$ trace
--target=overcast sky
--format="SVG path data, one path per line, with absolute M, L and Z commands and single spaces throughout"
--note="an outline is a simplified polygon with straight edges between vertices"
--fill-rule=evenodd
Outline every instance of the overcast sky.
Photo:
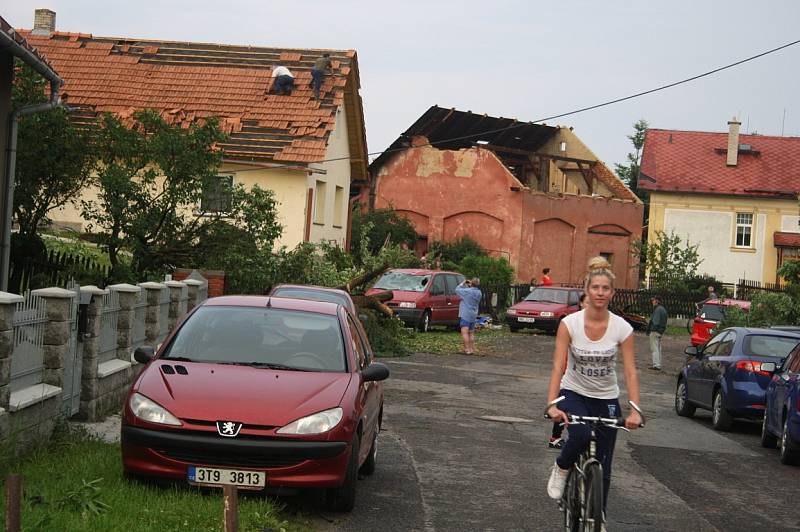
M 35 6 L 56 10 L 56 29 L 105 36 L 310 48 L 354 49 L 358 52 L 369 151 L 382 151 L 432 105 L 531 121 L 645 90 L 710 70 L 800 38 L 800 1 L 676 0 L 665 2 L 610 0 L 511 1 L 433 0 L 420 1 L 188 0 L 2 0 L 0 15 L 15 27 L 32 28 Z M 743 132 L 800 137 L 800 44 L 760 59 L 695 82 L 619 104 L 550 122 L 574 127 L 576 134 L 609 166 L 623 161 L 631 146 L 627 136 L 636 120 L 643 118 L 656 128 L 727 131 L 727 121 L 735 115 L 741 118 Z

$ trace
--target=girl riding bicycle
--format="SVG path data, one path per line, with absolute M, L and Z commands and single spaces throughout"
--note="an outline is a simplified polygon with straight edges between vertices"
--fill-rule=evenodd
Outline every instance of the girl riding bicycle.
M 569 470 L 586 447 L 590 436 L 590 429 L 585 425 L 569 425 L 566 413 L 613 418 L 621 416 L 616 368 L 617 354 L 621 351 L 629 401 L 638 404 L 640 399 L 638 378 L 636 370 L 632 327 L 625 320 L 609 311 L 608 307 L 614 292 L 614 275 L 604 257 L 595 257 L 589 261 L 589 269 L 584 281 L 584 289 L 587 296 L 584 310 L 565 316 L 558 329 L 548 392 L 548 415 L 555 422 L 562 422 L 568 426 L 569 436 L 552 468 L 547 486 L 548 496 L 557 500 L 562 497 Z M 601 426 L 596 432 L 598 457 L 602 464 L 604 489 L 603 510 L 606 506 L 616 435 L 616 430 Z M 625 420 L 625 426 L 632 430 L 639 428 L 643 420 L 637 410 L 632 410 Z M 557 406 L 552 402 L 559 396 L 565 397 Z

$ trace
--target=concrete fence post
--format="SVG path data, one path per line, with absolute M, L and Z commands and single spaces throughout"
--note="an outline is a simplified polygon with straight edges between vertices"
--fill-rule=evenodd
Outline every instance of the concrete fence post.
M 108 294 L 109 290 L 99 288 L 93 285 L 81 286 L 81 294 L 90 294 L 91 298 L 87 308 L 87 320 L 83 340 L 83 353 L 80 408 L 78 416 L 82 419 L 94 420 L 97 418 L 96 405 L 94 394 L 98 377 L 98 367 L 100 348 L 100 336 L 103 296 Z
M 117 347 L 116 358 L 134 364 L 139 364 L 132 359 L 133 334 L 135 315 L 135 307 L 141 287 L 124 283 L 122 284 L 109 285 L 108 289 L 113 292 L 117 292 L 120 310 L 118 314 L 117 329 Z
M 6 439 L 9 434 L 8 409 L 9 411 L 10 387 L 11 361 L 13 354 L 14 339 L 13 332 L 13 323 L 16 304 L 25 300 L 22 296 L 5 292 L 0 292 L 0 440 Z
M 168 281 L 164 283 L 169 289 L 170 293 L 169 324 L 169 330 L 172 331 L 179 320 L 186 312 L 186 301 L 187 286 L 184 282 L 176 281 Z
M 43 359 L 44 369 L 42 382 L 59 388 L 64 388 L 64 355 L 69 348 L 70 334 L 70 307 L 73 299 L 76 295 L 74 291 L 56 287 L 32 290 L 33 294 L 45 300 L 45 305 L 47 320 L 44 330 L 43 349 L 44 355 Z
M 146 291 L 146 299 L 147 305 L 145 319 L 145 332 L 147 345 L 158 347 L 157 345 L 160 332 L 160 304 L 159 300 L 161 292 L 164 289 L 165 285 L 161 283 L 151 282 L 139 283 L 139 286 Z
M 205 284 L 201 281 L 193 279 L 187 279 L 182 282 L 187 285 L 188 289 L 188 298 L 187 311 L 193 309 L 197 305 L 198 301 L 198 297 L 199 289 Z

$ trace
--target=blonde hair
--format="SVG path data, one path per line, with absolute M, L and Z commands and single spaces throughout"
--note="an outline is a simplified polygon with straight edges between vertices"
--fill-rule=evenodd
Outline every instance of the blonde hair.
M 615 278 L 615 276 L 611 269 L 610 263 L 602 256 L 595 256 L 588 261 L 588 271 L 584 279 L 584 289 L 587 289 L 592 279 L 597 276 L 605 276 L 610 280 L 613 289 Z

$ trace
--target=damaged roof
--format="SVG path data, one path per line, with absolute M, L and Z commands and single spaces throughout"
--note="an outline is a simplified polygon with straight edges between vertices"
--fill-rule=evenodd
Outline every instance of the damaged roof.
M 740 134 L 737 164 L 733 166 L 726 165 L 728 133 L 648 129 L 645 135 L 639 182 L 641 188 L 655 191 L 704 193 L 764 197 L 796 197 L 800 189 L 800 137 L 784 137 Z
M 33 46 L 4 19 L 0 16 L 0 31 L 3 37 L 0 41 L 0 50 L 9 50 L 12 55 L 19 57 L 27 64 L 43 76 L 51 80 L 60 80 L 52 65 Z
M 227 159 L 241 161 L 313 163 L 325 160 L 328 139 L 335 126 L 337 110 L 345 103 L 349 128 L 352 180 L 366 179 L 366 144 L 356 51 L 352 50 L 325 50 L 273 48 L 187 42 L 155 41 L 109 37 L 95 37 L 90 34 L 55 32 L 48 35 L 34 35 L 28 30 L 20 30 L 30 43 L 38 48 L 58 70 L 65 82 L 63 89 L 69 105 L 79 109 L 72 117 L 79 123 L 94 123 L 99 113 L 109 112 L 129 121 L 135 111 L 146 108 L 155 109 L 168 121 L 187 127 L 195 121 L 218 116 L 221 128 L 231 137 L 221 145 Z M 319 101 L 315 101 L 309 85 L 313 63 L 325 52 L 331 53 L 332 75 L 326 76 Z M 295 75 L 295 89 L 290 96 L 267 94 L 272 82 L 272 67 L 284 65 Z

